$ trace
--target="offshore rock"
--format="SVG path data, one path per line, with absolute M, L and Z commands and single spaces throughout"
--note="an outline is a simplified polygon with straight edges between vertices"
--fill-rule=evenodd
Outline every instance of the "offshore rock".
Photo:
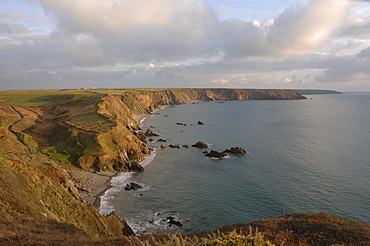
M 205 156 L 215 158 L 222 159 L 228 155 L 224 152 L 220 152 L 213 150 L 212 149 L 209 153 L 205 154 Z
M 175 145 L 171 144 L 168 146 L 171 148 L 180 148 L 179 144 Z
M 154 133 L 151 129 L 147 129 L 147 130 L 144 135 L 147 136 L 159 136 L 159 135 Z
M 240 147 L 232 147 L 229 149 L 227 149 L 223 152 L 239 155 L 244 155 L 248 153 L 243 149 Z
M 175 219 L 174 217 L 170 216 L 166 218 L 165 222 L 167 222 L 167 223 L 172 225 L 181 226 L 179 227 L 183 226 L 181 222 Z
M 125 188 L 124 188 L 126 191 L 137 190 L 142 188 L 142 186 L 140 186 L 140 185 L 133 182 L 129 182 L 131 183 L 126 184 Z
M 200 141 L 192 145 L 192 147 L 203 148 L 208 148 L 209 146 L 209 145 L 203 142 L 200 142 Z

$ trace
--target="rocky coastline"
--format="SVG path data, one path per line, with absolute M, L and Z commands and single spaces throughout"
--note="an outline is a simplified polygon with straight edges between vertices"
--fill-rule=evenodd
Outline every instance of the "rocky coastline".
M 50 220 L 71 225 L 86 233 L 92 240 L 114 238 L 134 234 L 130 227 L 114 213 L 107 216 L 101 216 L 96 209 L 101 195 L 110 187 L 110 180 L 116 173 L 125 171 L 136 172 L 144 170 L 140 163 L 150 152 L 140 126 L 140 121 L 162 107 L 198 101 L 221 100 L 282 100 L 305 99 L 299 92 L 292 90 L 205 89 L 171 89 L 113 90 L 53 90 L 19 91 L 1 92 L 0 107 L 0 169 L 0 181 L 2 188 L 0 192 L 0 200 L 1 216 L 11 220 L 15 223 L 20 219 L 33 219 L 42 223 Z
M 110 179 L 122 171 L 141 171 L 140 162 L 150 151 L 142 137 L 140 121 L 162 107 L 198 101 L 221 100 L 287 100 L 304 99 L 301 93 L 293 90 L 253 90 L 231 89 L 148 89 L 144 90 L 107 90 L 82 91 L 78 90 L 32 91 L 27 103 L 27 92 L 1 92 L 0 109 L 0 244 L 9 245 L 142 245 L 149 237 L 133 237 L 134 233 L 130 227 L 114 213 L 104 216 L 98 214 L 99 198 L 110 186 Z M 370 245 L 370 225 L 325 214 L 308 214 L 306 215 L 287 215 L 280 218 L 227 226 L 218 230 L 227 233 L 237 230 L 249 234 L 251 226 L 264 234 L 272 243 L 288 245 L 321 245 L 309 243 L 327 242 L 327 245 L 337 244 L 344 245 Z M 172 235 L 151 235 L 152 245 L 165 245 L 164 240 Z M 200 233 L 196 235 L 182 235 L 173 240 L 181 240 L 206 237 L 207 233 Z M 234 147 L 224 153 L 243 154 L 242 150 Z M 175 218 L 167 217 L 168 223 L 181 226 Z M 13 100 L 18 94 L 22 94 L 21 101 Z
M 288 100 L 307 99 L 297 91 L 291 90 L 260 90 L 238 89 L 168 89 L 159 91 L 148 91 L 128 93 L 123 96 L 117 95 L 105 95 L 98 104 L 98 113 L 114 122 L 115 126 L 109 131 L 110 134 L 97 132 L 97 138 L 104 139 L 109 142 L 113 141 L 117 143 L 119 141 L 124 144 L 116 147 L 116 151 L 112 153 L 109 149 L 103 150 L 106 154 L 94 155 L 84 155 L 77 157 L 77 165 L 84 170 L 93 170 L 98 173 L 110 172 L 141 171 L 145 169 L 139 164 L 150 151 L 146 144 L 147 142 L 153 140 L 148 138 L 159 136 L 152 129 L 148 129 L 144 132 L 140 127 L 141 122 L 152 115 L 159 110 L 167 106 L 188 103 L 194 103 L 198 101 L 229 100 Z M 98 209 L 100 197 L 110 186 L 109 179 L 105 185 L 105 190 L 100 183 L 95 188 L 89 188 L 90 192 L 81 191 L 83 202 L 87 204 L 93 203 Z M 118 139 L 111 139 L 111 135 L 122 136 Z M 181 148 L 181 146 L 174 145 L 170 145 L 169 148 Z M 84 184 L 84 187 L 88 187 L 92 182 Z M 102 190 L 96 194 L 91 190 Z M 204 122 L 198 121 L 197 124 L 202 125 Z M 63 133 L 71 134 L 68 131 L 63 130 Z M 79 125 L 76 131 L 81 132 Z M 187 125 L 183 123 L 176 123 L 180 125 Z M 102 178 L 97 176 L 99 181 Z M 160 147 L 165 148 L 164 144 Z

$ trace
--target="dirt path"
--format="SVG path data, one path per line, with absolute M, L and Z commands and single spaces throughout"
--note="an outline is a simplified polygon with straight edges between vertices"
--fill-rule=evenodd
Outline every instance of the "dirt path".
M 18 111 L 14 106 L 11 106 L 14 111 L 20 116 L 20 119 L 18 120 L 8 127 L 8 130 L 13 133 L 18 141 L 24 146 L 26 153 L 31 154 L 30 148 L 25 144 L 19 135 L 19 133 L 13 130 L 13 126 L 14 126 L 22 120 L 24 119 L 24 118 L 23 114 Z

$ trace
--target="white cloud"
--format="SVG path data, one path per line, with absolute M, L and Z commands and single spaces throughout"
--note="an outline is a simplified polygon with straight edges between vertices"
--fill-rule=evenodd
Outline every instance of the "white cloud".
M 56 32 L 61 35 L 67 49 L 73 59 L 79 64 L 85 60 L 105 63 L 128 62 L 126 63 L 161 61 L 178 61 L 190 58 L 212 57 L 222 52 L 227 60 L 242 59 L 252 56 L 294 55 L 307 53 L 319 47 L 342 22 L 348 12 L 350 5 L 350 0 L 313 0 L 304 7 L 290 7 L 273 20 L 269 20 L 265 22 L 245 22 L 235 18 L 219 21 L 213 9 L 204 5 L 203 1 L 189 0 L 140 0 L 130 1 L 108 0 L 104 1 L 94 0 L 67 0 L 63 1 L 51 0 L 39 0 L 45 11 L 56 19 L 57 25 Z M 71 53 L 71 43 L 75 43 L 75 37 L 82 34 L 96 40 L 98 53 L 97 57 L 90 59 L 81 58 L 86 52 Z M 76 45 L 79 51 L 82 46 Z M 87 46 L 92 47 L 90 41 Z
M 265 24 L 255 21 L 251 23 L 243 22 L 239 20 L 229 20 L 224 22 L 225 51 L 226 55 L 229 59 L 243 59 L 249 56 L 297 55 L 306 54 L 320 47 L 327 39 L 342 23 L 346 17 L 350 8 L 350 0 L 313 0 L 302 8 L 292 7 L 288 8 L 272 22 L 270 21 Z
M 216 79 L 211 83 L 216 84 L 218 84 L 225 85 L 229 83 L 229 81 L 225 79 Z

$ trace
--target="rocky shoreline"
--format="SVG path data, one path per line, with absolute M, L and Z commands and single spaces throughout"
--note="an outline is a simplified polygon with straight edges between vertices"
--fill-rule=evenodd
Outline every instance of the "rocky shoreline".
M 103 171 L 97 172 L 94 170 L 89 171 L 81 169 L 77 169 L 73 170 L 69 170 L 68 172 L 78 191 L 80 196 L 80 201 L 85 205 L 92 205 L 99 211 L 101 201 L 101 197 L 104 195 L 107 190 L 111 188 L 111 179 L 116 176 L 117 176 L 122 172 L 114 171 Z M 136 121 L 141 123 L 147 118 L 151 116 L 150 114 L 142 114 L 138 115 L 133 116 Z
M 77 170 L 72 170 L 68 172 L 78 191 L 80 196 L 80 201 L 85 205 L 94 205 L 98 209 L 100 205 L 100 198 L 105 192 L 105 191 L 111 187 L 110 179 L 115 176 L 119 173 L 115 171 L 93 172 L 86 171 L 79 169 L 75 169 Z

